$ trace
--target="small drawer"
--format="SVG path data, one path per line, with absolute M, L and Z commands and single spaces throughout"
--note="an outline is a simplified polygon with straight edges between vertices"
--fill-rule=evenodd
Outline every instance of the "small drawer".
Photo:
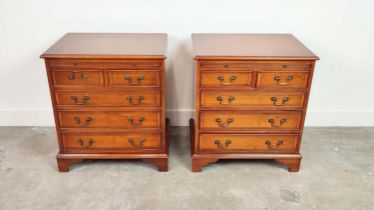
M 66 105 L 89 106 L 124 106 L 137 107 L 156 106 L 160 106 L 160 92 L 158 91 L 103 91 L 56 91 L 55 93 L 57 105 Z
M 158 71 L 130 71 L 114 70 L 110 70 L 109 72 L 108 70 L 109 78 L 109 85 L 112 86 L 160 86 L 160 72 Z
M 222 130 L 220 131 L 229 130 L 254 129 L 273 130 L 298 130 L 300 127 L 302 112 L 290 111 L 285 111 L 279 112 L 275 111 L 269 112 L 256 111 L 250 112 L 242 111 L 238 112 L 216 111 L 201 111 L 200 116 L 200 128 L 203 130 Z
M 54 86 L 102 86 L 104 85 L 104 81 L 103 72 L 98 70 L 83 70 L 85 71 L 77 70 L 54 70 L 56 71 L 52 71 L 53 82 Z
M 307 87 L 309 74 L 308 72 L 287 72 L 281 71 L 277 72 L 273 71 L 268 71 L 270 72 L 259 72 L 257 75 L 257 85 L 255 85 L 259 88 L 270 88 L 274 87 L 279 88 L 305 88 Z
M 265 107 L 282 108 L 286 107 L 299 108 L 304 106 L 305 94 L 304 92 L 257 92 L 253 91 L 247 92 L 243 92 L 213 91 L 201 91 L 201 107 L 216 107 L 229 108 L 252 107 L 257 107 L 261 108 Z
M 133 150 L 154 149 L 160 149 L 161 144 L 161 140 L 160 133 L 126 133 L 104 134 L 84 134 L 66 133 L 62 135 L 63 137 L 63 144 L 65 149 L 129 149 Z
M 242 151 L 242 152 L 249 151 L 255 151 L 267 153 L 292 152 L 296 150 L 297 145 L 298 135 L 285 135 L 277 134 L 275 135 L 267 134 L 207 134 L 200 134 L 199 149 L 201 151 L 219 151 L 223 152 Z
M 252 73 L 250 72 L 234 72 L 230 73 L 224 72 L 221 73 L 217 72 L 218 73 L 212 72 L 202 72 L 201 77 L 201 86 L 204 87 L 220 87 L 218 88 L 227 87 L 247 87 L 251 86 L 252 80 Z
M 131 112 L 117 111 L 62 111 L 58 112 L 60 124 L 60 128 L 123 128 L 127 129 L 150 128 L 160 128 L 160 112 L 152 111 L 135 111 Z

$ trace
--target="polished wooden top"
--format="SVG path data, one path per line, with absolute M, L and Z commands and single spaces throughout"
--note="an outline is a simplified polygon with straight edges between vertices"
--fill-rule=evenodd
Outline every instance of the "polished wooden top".
M 165 57 L 167 45 L 167 34 L 147 33 L 68 33 L 60 39 L 41 56 L 43 58 L 114 58 L 135 58 L 139 57 L 146 58 L 153 58 L 157 59 Z
M 291 34 L 192 34 L 192 37 L 195 59 L 242 59 L 265 60 L 281 60 L 285 59 L 290 60 L 315 60 L 320 59 L 314 54 Z

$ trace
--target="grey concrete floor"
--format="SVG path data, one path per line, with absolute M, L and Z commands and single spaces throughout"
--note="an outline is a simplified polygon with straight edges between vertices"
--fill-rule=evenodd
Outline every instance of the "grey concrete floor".
M 374 128 L 306 128 L 302 145 L 303 162 L 299 173 L 289 173 L 284 166 L 277 164 L 272 161 L 242 160 L 219 161 L 204 168 L 202 173 L 192 173 L 190 163 L 188 129 L 184 127 L 172 128 L 171 135 L 171 156 L 169 162 L 169 172 L 157 172 L 153 166 L 137 160 L 90 161 L 75 165 L 69 173 L 57 173 L 56 159 L 57 146 L 54 128 L 50 127 L 0 127 L 0 209 L 78 209 L 168 209 L 172 210 L 181 209 L 213 209 L 286 209 L 374 209 Z

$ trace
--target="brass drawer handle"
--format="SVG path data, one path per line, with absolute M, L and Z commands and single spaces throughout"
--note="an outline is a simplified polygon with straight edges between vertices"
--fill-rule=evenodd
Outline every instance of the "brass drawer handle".
M 230 140 L 226 140 L 224 144 L 223 143 L 222 145 L 220 140 L 217 140 L 214 142 L 217 146 L 217 148 L 224 149 L 228 147 L 229 147 L 229 145 L 233 142 Z
M 68 74 L 67 78 L 70 80 L 74 80 L 75 79 L 75 75 L 74 72 L 72 72 Z
M 83 146 L 84 145 L 84 141 L 82 139 L 78 139 L 77 142 L 78 144 L 79 142 L 80 146 Z
M 90 97 L 86 95 L 82 97 L 82 102 L 78 102 L 78 97 L 76 96 L 71 96 L 71 100 L 73 100 L 74 104 L 77 105 L 86 105 L 88 100 L 90 99 Z
M 128 117 L 128 121 L 130 122 L 132 126 L 141 126 L 143 121 L 145 121 L 145 118 L 144 117 L 140 117 L 138 122 L 134 122 L 134 119 L 132 117 Z
M 143 96 L 139 96 L 137 97 L 137 101 L 135 104 L 132 100 L 132 96 L 127 96 L 127 98 L 125 99 L 127 99 L 129 104 L 132 105 L 140 105 L 143 99 L 144 101 L 145 97 Z
M 80 72 L 80 74 L 79 78 L 82 80 L 87 78 L 87 77 L 84 73 Z
M 285 97 L 281 100 L 283 101 L 279 103 L 276 102 L 279 100 L 277 97 L 273 96 L 272 98 L 271 96 L 271 101 L 273 101 L 273 104 L 276 106 L 281 106 L 285 105 L 286 102 L 289 101 L 289 97 Z
M 79 73 L 80 74 L 79 79 L 81 79 L 82 80 L 87 78 L 87 76 L 82 72 L 72 72 L 68 74 L 67 78 L 70 80 L 74 80 L 76 77 L 75 78 L 75 73 Z
M 283 85 L 281 86 L 288 85 L 289 83 L 289 81 L 293 80 L 293 76 L 292 75 L 288 75 L 285 80 L 285 82 L 281 82 L 281 77 L 279 76 L 275 76 L 274 79 L 276 81 L 277 85 Z
M 283 143 L 283 141 L 281 140 L 277 141 L 276 145 L 272 145 L 272 142 L 270 140 L 266 140 L 265 143 L 267 145 L 268 149 L 275 149 L 279 148 L 279 145 L 280 147 Z
M 221 80 L 221 85 L 230 85 L 233 83 L 231 82 L 237 79 L 237 76 L 231 76 L 229 80 L 229 82 L 225 82 L 225 80 L 224 76 L 220 76 L 217 78 L 220 82 Z
M 93 143 L 95 143 L 95 140 L 91 139 L 89 139 L 88 145 L 89 147 L 92 146 Z
M 283 118 L 279 120 L 279 124 L 277 125 L 275 124 L 275 120 L 271 118 L 272 119 L 268 119 L 268 121 L 271 125 L 271 127 L 278 128 L 280 128 L 282 125 L 283 124 L 287 121 L 285 120 L 287 119 Z
M 76 123 L 80 126 L 87 126 L 89 125 L 92 120 L 93 122 L 93 118 L 91 117 L 86 117 L 85 122 L 84 124 L 81 124 L 81 118 L 79 117 L 74 117 L 73 120 L 77 122 Z
M 142 80 L 144 80 L 144 76 L 142 75 L 137 76 L 137 78 L 136 82 L 132 82 L 132 77 L 128 75 L 126 75 L 124 79 L 127 80 L 130 85 L 140 85 Z
M 228 118 L 226 122 L 227 123 L 222 123 L 222 119 L 220 118 L 216 118 L 216 120 L 215 120 L 218 124 L 220 127 L 228 127 L 230 123 L 231 124 L 234 120 L 233 118 Z
M 235 100 L 235 96 L 229 96 L 227 100 L 227 103 L 224 103 L 223 101 L 223 97 L 221 96 L 217 96 L 216 99 L 219 103 L 219 104 L 223 105 L 227 105 L 231 104 L 231 102 Z
M 129 138 L 128 141 L 133 147 L 142 147 L 144 142 L 147 140 L 143 139 L 142 139 L 138 141 L 140 143 L 137 144 L 135 139 L 133 138 Z
M 86 147 L 88 147 L 93 146 L 91 145 L 95 143 L 95 140 L 91 139 L 89 139 L 88 144 Z M 80 146 L 82 146 L 83 148 L 84 144 L 84 141 L 82 139 L 78 139 L 77 142 L 78 144 L 79 142 Z

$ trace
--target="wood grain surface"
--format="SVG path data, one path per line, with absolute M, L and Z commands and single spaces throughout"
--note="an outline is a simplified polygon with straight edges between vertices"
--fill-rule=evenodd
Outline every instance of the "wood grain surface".
M 263 59 L 286 58 L 290 60 L 296 59 L 315 60 L 319 58 L 314 54 L 291 34 L 192 34 L 192 37 L 194 49 L 194 55 L 199 58 L 216 56 L 221 57 L 249 57 Z
M 44 58 L 91 58 L 95 57 L 120 58 L 134 57 L 138 56 L 142 58 L 148 57 L 161 58 L 165 57 L 167 42 L 167 35 L 159 33 L 151 34 L 135 33 L 131 34 L 125 33 L 68 33 L 64 36 L 46 51 L 41 57 Z

